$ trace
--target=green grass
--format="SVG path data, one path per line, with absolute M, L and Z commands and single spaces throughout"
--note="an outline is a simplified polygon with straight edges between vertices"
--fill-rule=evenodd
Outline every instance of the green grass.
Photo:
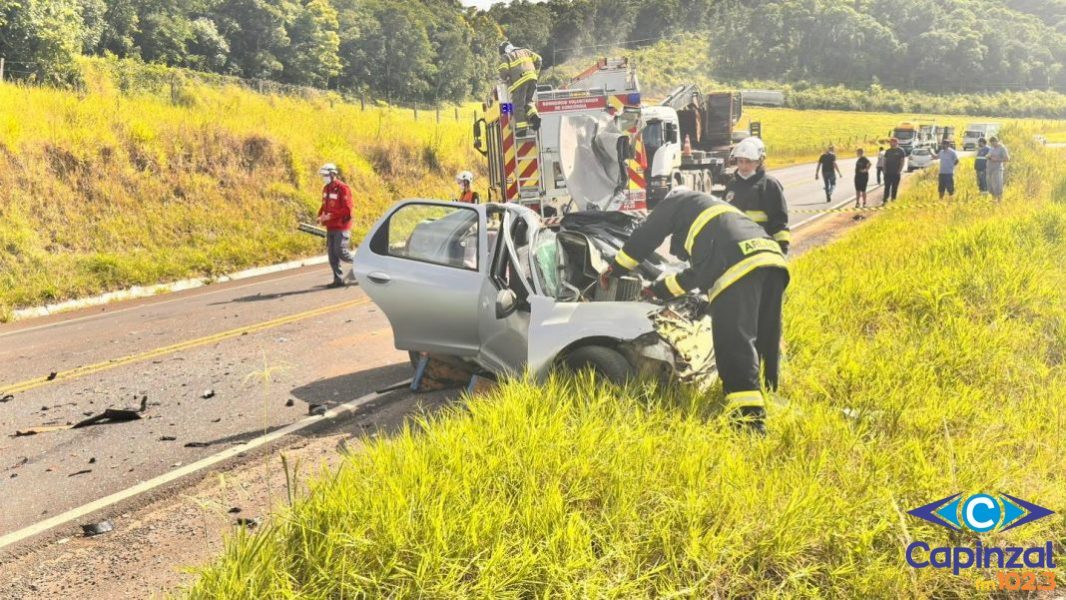
M 88 63 L 88 88 L 81 93 L 0 83 L 0 321 L 16 308 L 93 294 L 137 284 L 151 284 L 192 276 L 209 276 L 321 252 L 321 241 L 295 230 L 301 220 L 312 220 L 321 200 L 317 168 L 326 161 L 338 163 L 354 191 L 355 213 L 353 236 L 357 241 L 389 204 L 403 197 L 451 197 L 454 173 L 483 163 L 471 147 L 471 107 L 463 107 L 458 121 L 452 108 L 443 108 L 439 124 L 433 112 L 384 107 L 361 108 L 328 95 L 305 97 L 262 95 L 236 87 L 184 82 L 172 92 L 122 94 L 109 75 L 93 71 Z
M 415 597 L 446 598 L 619 597 L 864 597 L 974 597 L 974 574 L 910 569 L 903 550 L 913 538 L 949 545 L 947 532 L 906 515 L 904 511 L 956 492 L 1003 491 L 1060 511 L 1066 503 L 1064 441 L 1066 382 L 1066 173 L 1061 154 L 1039 150 L 1015 129 L 1008 194 L 1000 206 L 979 200 L 964 162 L 956 207 L 906 208 L 935 196 L 934 178 L 922 174 L 893 210 L 855 229 L 836 244 L 809 252 L 795 261 L 786 306 L 786 361 L 781 399 L 771 410 L 769 437 L 755 440 L 733 434 L 719 419 L 720 391 L 706 397 L 638 386 L 623 391 L 585 380 L 558 379 L 543 387 L 517 381 L 432 418 L 423 418 L 390 439 L 366 440 L 366 450 L 351 455 L 338 471 L 322 475 L 307 497 L 278 512 L 262 532 L 238 535 L 188 592 L 190 598 L 267 598 Z M 1061 555 L 1066 523 L 1059 515 L 1009 532 L 982 536 L 984 544 L 1054 542 Z

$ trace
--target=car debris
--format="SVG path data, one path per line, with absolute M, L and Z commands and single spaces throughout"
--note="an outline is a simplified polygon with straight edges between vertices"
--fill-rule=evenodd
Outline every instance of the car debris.
M 243 526 L 248 528 L 253 529 L 259 526 L 262 522 L 260 518 L 256 517 L 247 518 L 243 517 L 238 517 L 235 522 L 237 526 Z
M 212 444 L 209 442 L 191 441 L 193 442 L 188 442 L 183 446 L 186 448 L 199 448 L 208 447 Z
M 84 469 L 75 472 L 68 475 L 68 477 L 72 477 L 85 474 L 92 473 L 92 469 Z
M 84 533 L 85 537 L 91 537 L 107 533 L 113 531 L 114 527 L 110 521 L 105 520 L 98 522 L 81 526 Z
M 242 509 L 238 507 L 231 507 L 227 512 L 230 514 L 236 514 L 241 513 Z
M 13 437 L 22 437 L 57 431 L 82 428 L 102 424 L 125 422 L 142 419 L 142 414 L 147 410 L 147 396 L 142 396 L 139 409 L 121 409 L 107 408 L 102 412 L 76 423 L 61 425 L 45 425 L 32 427 L 15 431 Z
M 176 441 L 178 437 L 174 436 L 164 435 L 159 438 L 159 441 Z
M 324 404 L 308 404 L 308 414 L 314 416 L 318 416 L 325 415 L 329 408 Z
M 7 395 L 0 396 L 0 403 L 6 403 L 11 401 L 15 399 L 13 394 L 5 394 Z
M 53 371 L 47 376 L 46 380 L 48 381 L 52 381 L 56 379 L 58 375 L 58 372 Z
M 292 398 L 288 398 L 290 399 L 287 399 L 284 406 L 287 407 L 292 407 L 296 404 Z
M 213 398 L 216 394 L 215 390 L 211 389 L 207 389 L 200 395 L 204 399 L 208 399 Z

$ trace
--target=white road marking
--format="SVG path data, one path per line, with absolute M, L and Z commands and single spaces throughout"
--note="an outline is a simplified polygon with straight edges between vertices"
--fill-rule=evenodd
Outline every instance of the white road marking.
M 321 416 L 310 416 L 277 430 L 179 468 L 133 486 L 0 537 L 0 550 L 42 533 L 151 490 L 269 443 L 316 424 L 325 422 L 344 414 L 352 412 L 368 402 L 387 395 L 374 392 L 334 407 Z M 402 385 L 402 381 L 382 387 L 387 389 Z

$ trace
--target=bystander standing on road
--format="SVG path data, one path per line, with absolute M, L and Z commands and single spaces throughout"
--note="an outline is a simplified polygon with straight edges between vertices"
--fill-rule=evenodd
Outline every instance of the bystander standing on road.
M 879 146 L 878 151 L 876 165 L 877 184 L 881 186 L 884 170 L 885 150 L 883 146 Z
M 820 156 L 816 169 L 815 179 L 817 182 L 820 174 L 824 182 L 824 187 L 827 203 L 831 202 L 833 193 L 835 189 L 838 176 L 842 177 L 842 173 L 837 162 L 837 158 L 835 154 L 835 146 L 829 145 L 825 153 Z
M 319 173 L 323 180 L 322 203 L 318 215 L 318 222 L 327 229 L 327 254 L 333 277 L 331 288 L 344 287 L 345 283 L 342 277 L 341 262 L 354 263 L 354 258 L 349 247 L 350 246 L 353 202 L 350 187 L 340 180 L 340 174 L 335 164 L 327 163 L 320 168 Z
M 979 191 L 982 195 L 988 192 L 987 173 L 987 157 L 991 149 L 988 146 L 987 140 L 983 137 L 978 140 L 978 147 L 974 164 Z
M 956 167 L 959 163 L 959 157 L 955 150 L 951 147 L 950 142 L 942 142 L 940 151 L 938 155 L 939 161 L 938 193 L 940 199 L 944 199 L 945 193 L 953 197 L 955 193 L 955 186 L 954 175 Z
M 998 137 L 994 136 L 990 138 L 991 148 L 987 157 L 987 181 L 989 191 L 995 200 L 1001 200 L 1004 192 L 1004 185 L 1005 164 L 1010 161 L 1010 156 L 1006 147 L 999 141 Z
M 884 164 L 884 178 L 883 205 L 897 198 L 900 183 L 906 159 L 906 153 L 899 147 L 897 138 L 890 138 L 890 148 L 885 151 Z
M 856 149 L 857 158 L 855 166 L 854 182 L 856 194 L 856 208 L 865 207 L 867 199 L 867 190 L 869 182 L 869 173 L 871 166 L 871 161 L 865 156 L 865 152 L 863 148 Z

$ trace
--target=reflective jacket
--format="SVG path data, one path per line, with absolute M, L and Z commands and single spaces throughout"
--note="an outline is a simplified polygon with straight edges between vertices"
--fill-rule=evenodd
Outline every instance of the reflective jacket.
M 353 204 L 351 191 L 348 185 L 335 178 L 331 183 L 323 187 L 322 203 L 318 215 L 328 214 L 328 218 L 322 223 L 328 230 L 339 231 L 350 230 L 352 225 L 352 212 Z
M 471 189 L 468 189 L 460 194 L 457 200 L 458 202 L 467 203 L 471 203 L 476 204 L 480 202 L 479 193 Z
M 633 233 L 612 263 L 613 268 L 622 272 L 634 269 L 670 236 L 670 253 L 691 264 L 684 272 L 666 277 L 666 286 L 675 297 L 695 288 L 703 289 L 711 303 L 728 287 L 757 268 L 776 268 L 788 270 L 787 263 L 779 245 L 757 224 L 732 205 L 701 192 L 685 191 L 668 194 Z
M 763 227 L 767 234 L 779 243 L 783 252 L 787 253 L 791 238 L 788 223 L 789 217 L 787 205 L 780 182 L 773 177 L 766 174 L 761 168 L 746 180 L 734 174 L 727 183 L 725 190 L 725 200 L 740 209 L 751 219 Z
M 518 48 L 502 56 L 502 61 L 498 66 L 498 72 L 501 79 L 508 83 L 511 93 L 522 85 L 532 81 L 536 81 L 541 63 L 541 57 L 534 52 L 524 48 Z

